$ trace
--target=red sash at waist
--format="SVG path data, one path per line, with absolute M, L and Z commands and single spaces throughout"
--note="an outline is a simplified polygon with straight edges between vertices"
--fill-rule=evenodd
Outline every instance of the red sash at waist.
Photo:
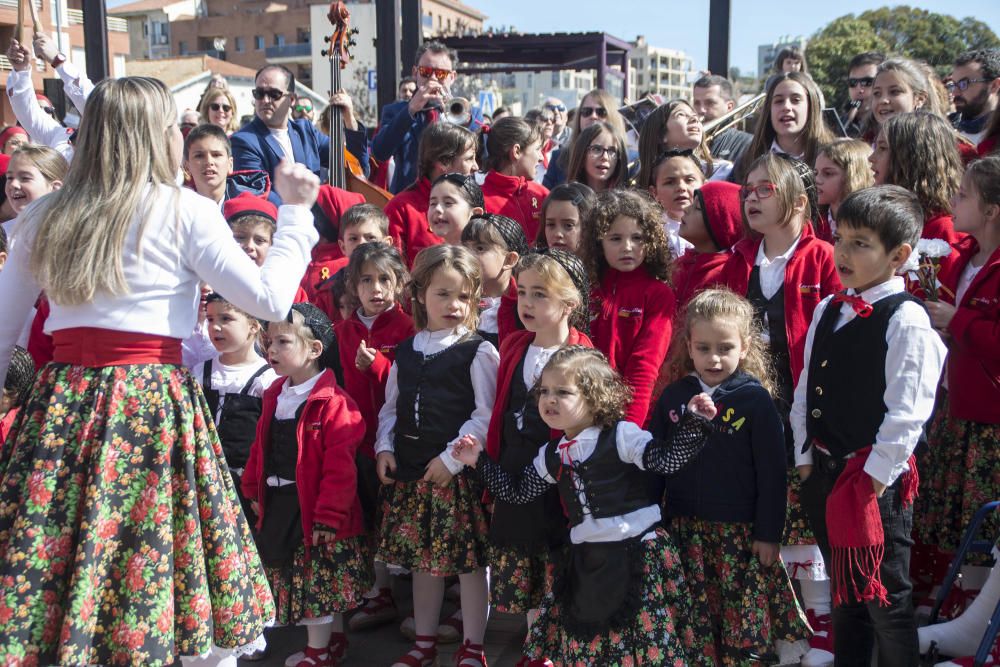
M 138 364 L 181 364 L 181 339 L 143 333 L 118 331 L 92 327 L 78 327 L 53 331 L 54 354 L 53 361 L 57 363 L 65 363 L 90 367 L 101 367 Z

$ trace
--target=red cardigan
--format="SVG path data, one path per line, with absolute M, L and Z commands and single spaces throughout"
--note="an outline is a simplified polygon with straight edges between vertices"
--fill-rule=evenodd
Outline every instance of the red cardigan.
M 996 424 L 1000 423 L 1000 249 L 996 249 L 991 255 L 972 281 L 948 327 L 950 336 L 947 368 L 949 388 L 949 413 L 952 417 L 976 422 Z M 939 279 L 954 295 L 964 268 L 979 250 L 976 240 L 969 236 L 955 244 L 956 258 L 947 271 L 942 270 Z M 951 303 L 955 298 L 945 293 L 942 297 Z
M 507 335 L 515 331 L 524 329 L 517 311 L 517 291 L 516 280 L 512 277 L 501 299 L 497 314 L 498 334 L 498 339 L 501 344 Z
M 54 351 L 54 344 L 51 336 L 44 332 L 44 327 L 50 312 L 50 305 L 46 297 L 43 293 L 36 302 L 36 312 L 32 321 L 27 346 L 27 350 L 34 360 L 36 370 L 39 370 L 53 359 Z
M 496 400 L 489 425 L 486 446 L 487 454 L 495 460 L 499 460 L 503 427 L 504 415 L 509 404 L 511 384 L 518 365 L 535 337 L 535 333 L 525 330 L 509 333 L 501 344 L 500 349 Z M 571 327 L 565 344 L 593 347 L 591 340 L 584 334 Z M 559 437 L 559 432 L 552 430 L 552 438 Z
M 326 242 L 321 240 L 312 250 L 312 256 L 300 285 L 310 303 L 315 303 L 319 285 L 349 263 L 349 258 L 345 257 L 337 242 Z
M 617 370 L 632 390 L 632 399 L 626 410 L 625 419 L 641 426 L 647 422 L 652 406 L 652 391 L 670 344 L 675 304 L 674 291 L 666 284 L 652 277 L 643 266 L 629 272 L 620 272 L 610 267 L 606 269 L 599 285 L 592 288 L 590 303 L 591 313 L 591 336 L 594 346 L 606 355 L 611 366 Z
M 396 303 L 391 309 L 377 316 L 370 331 L 355 313 L 352 317 L 337 324 L 336 332 L 344 382 L 344 389 L 355 401 L 365 422 L 365 434 L 361 451 L 374 459 L 374 445 L 379 411 L 384 403 L 385 387 L 398 343 L 416 334 L 411 318 Z M 355 363 L 358 346 L 362 340 L 377 351 L 372 365 L 364 372 L 358 370 Z
M 308 397 L 297 426 L 298 453 L 296 480 L 306 547 L 311 544 L 314 523 L 335 529 L 338 540 L 358 535 L 363 532 L 362 511 L 357 493 L 357 474 L 355 457 L 365 433 L 362 416 L 353 400 L 337 386 L 333 372 L 326 369 Z M 263 466 L 269 441 L 269 429 L 275 413 L 278 396 L 288 377 L 281 377 L 264 392 L 261 417 L 258 421 L 256 435 L 242 479 L 241 488 L 247 499 L 259 501 L 260 507 L 259 529 L 266 511 L 266 498 Z
M 542 204 L 549 193 L 548 189 L 539 184 L 521 177 L 507 176 L 494 171 L 489 171 L 482 186 L 486 212 L 507 216 L 520 224 L 531 246 L 536 237 L 541 221 Z
M 12 407 L 0 420 L 0 450 L 2 450 L 7 440 L 10 433 L 11 427 L 19 411 L 19 407 Z
M 955 231 L 952 215 L 940 212 L 933 214 L 929 214 L 925 221 L 921 235 L 922 239 L 941 239 L 954 247 L 960 240 L 967 238 L 966 234 Z M 908 273 L 905 278 L 907 291 L 923 299 L 927 298 L 918 280 L 912 280 Z M 939 279 L 942 274 L 950 270 L 951 265 L 957 260 L 957 253 L 954 249 L 950 255 L 940 260 Z
M 784 292 L 784 303 L 786 319 L 786 334 L 789 342 L 790 364 L 793 382 L 797 385 L 803 366 L 805 339 L 816 306 L 825 297 L 841 290 L 842 286 L 836 272 L 832 246 L 814 235 L 810 224 L 803 227 L 799 242 L 785 269 Z M 722 269 L 722 277 L 724 284 L 737 293 L 746 296 L 748 289 L 750 276 L 756 261 L 757 254 L 763 238 L 749 238 L 741 241 L 735 245 L 733 255 Z
M 395 195 L 387 204 L 384 211 L 389 220 L 389 235 L 406 259 L 407 267 L 411 268 L 417 254 L 426 247 L 440 244 L 444 241 L 430 230 L 427 216 L 429 205 L 431 181 L 425 177 L 419 180 L 412 186 Z
M 676 261 L 672 278 L 678 313 L 682 310 L 690 299 L 699 291 L 716 284 L 722 284 L 722 270 L 732 254 L 731 250 L 726 250 L 721 252 L 699 253 L 690 249 Z

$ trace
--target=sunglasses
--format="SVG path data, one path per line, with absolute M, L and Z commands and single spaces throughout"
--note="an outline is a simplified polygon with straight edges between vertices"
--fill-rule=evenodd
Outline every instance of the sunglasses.
M 257 100 L 261 100 L 267 98 L 273 101 L 277 101 L 286 95 L 286 91 L 280 91 L 276 89 L 266 88 L 255 88 L 251 91 L 254 99 Z
M 551 104 L 545 104 L 545 108 L 552 111 L 565 112 L 567 109 L 564 104 L 557 104 L 559 105 Z
M 51 106 L 45 106 L 41 108 L 45 113 L 51 116 L 54 116 L 56 112 L 55 108 Z
M 217 112 L 222 111 L 228 113 L 232 111 L 232 107 L 228 104 L 212 103 L 209 106 L 209 110 Z
M 776 185 L 768 182 L 755 186 L 742 186 L 740 189 L 739 196 L 741 201 L 745 201 L 749 197 L 751 193 L 755 194 L 758 200 L 766 199 L 771 197 L 776 193 L 777 189 Z
M 452 70 L 436 68 L 427 66 L 417 66 L 417 72 L 420 77 L 427 79 L 433 78 L 441 82 L 445 81 L 452 73 Z
M 586 118 L 593 116 L 600 118 L 606 118 L 608 114 L 607 108 L 584 106 L 579 108 L 579 113 L 581 117 Z
M 872 86 L 874 82 L 874 77 L 862 77 L 854 78 L 852 77 L 848 79 L 849 87 L 853 88 L 859 86 L 866 88 L 868 88 Z
M 191 122 L 183 122 L 178 126 L 182 129 L 192 129 L 198 125 L 197 123 Z
M 965 91 L 971 84 L 978 83 L 990 82 L 994 80 L 993 78 L 977 78 L 971 79 L 966 77 L 961 79 L 956 82 L 948 82 L 945 86 L 950 91 L 957 89 L 960 91 Z
M 296 105 L 294 108 L 295 111 L 300 112 L 311 112 L 314 108 L 310 105 Z

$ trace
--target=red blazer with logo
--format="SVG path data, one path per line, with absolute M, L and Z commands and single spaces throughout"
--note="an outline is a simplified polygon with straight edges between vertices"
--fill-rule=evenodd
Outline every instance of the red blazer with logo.
M 335 328 L 344 381 L 344 390 L 356 401 L 365 423 L 365 435 L 362 445 L 362 452 L 374 459 L 374 445 L 379 413 L 385 399 L 385 387 L 398 343 L 412 336 L 416 333 L 411 317 L 402 310 L 398 303 L 390 309 L 378 316 L 369 331 L 355 312 L 350 319 L 339 322 Z M 357 349 L 363 339 L 368 346 L 377 350 L 373 364 L 365 371 L 359 371 L 355 364 Z
M 412 186 L 398 193 L 389 201 L 384 210 L 389 220 L 389 235 L 406 260 L 407 268 L 411 268 L 417 254 L 426 247 L 441 244 L 443 240 L 430 231 L 427 215 L 428 211 L 431 187 L 431 181 L 425 177 L 419 180 Z
M 625 419 L 642 426 L 646 423 L 651 412 L 653 387 L 670 344 L 675 306 L 674 292 L 668 285 L 652 277 L 642 265 L 629 272 L 620 272 L 610 267 L 606 269 L 599 285 L 592 289 L 590 300 L 591 316 L 591 338 L 595 347 L 607 356 L 612 367 L 620 373 L 633 392 L 632 399 L 626 410 Z
M 950 336 L 947 368 L 949 388 L 949 412 L 952 417 L 978 422 L 995 424 L 1000 423 L 1000 249 L 996 249 L 991 255 L 972 281 L 948 327 Z M 980 248 L 973 237 L 968 236 L 955 244 L 956 258 L 947 271 L 942 270 L 938 278 L 951 293 L 943 293 L 942 298 L 952 302 L 963 270 Z
M 506 176 L 495 171 L 489 171 L 482 186 L 486 212 L 507 216 L 520 224 L 528 240 L 530 246 L 536 237 L 541 221 L 541 213 L 542 205 L 549 192 L 544 186 L 521 177 Z
M 925 221 L 921 235 L 921 239 L 940 239 L 955 247 L 957 243 L 966 238 L 966 234 L 955 231 L 952 215 L 942 212 L 929 214 Z M 905 277 L 907 291 L 922 299 L 926 299 L 926 295 L 919 282 L 908 274 Z M 950 271 L 951 265 L 957 260 L 958 254 L 954 249 L 950 255 L 940 259 L 939 280 L 942 274 Z
M 354 401 L 337 385 L 333 371 L 325 370 L 308 397 L 297 425 L 298 459 L 296 467 L 296 481 L 306 547 L 311 544 L 313 526 L 318 523 L 335 530 L 337 541 L 363 533 L 363 516 L 357 491 L 356 453 L 363 439 L 365 430 L 362 417 Z M 275 413 L 278 397 L 288 377 L 280 377 L 266 390 L 263 397 L 262 413 L 257 425 L 256 437 L 242 478 L 241 487 L 246 498 L 260 503 L 259 528 L 267 508 L 263 464 L 269 444 L 269 429 Z
M 786 333 L 789 342 L 790 364 L 793 381 L 796 385 L 803 368 L 805 339 L 815 308 L 824 297 L 841 290 L 842 286 L 836 272 L 832 246 L 814 235 L 811 225 L 806 224 L 803 228 L 798 245 L 785 267 L 784 294 Z M 735 244 L 733 254 L 722 270 L 722 282 L 731 289 L 741 295 L 747 295 L 750 276 L 763 238 L 747 238 Z
M 535 333 L 525 330 L 520 330 L 508 334 L 501 344 L 496 400 L 489 426 L 486 447 L 487 454 L 496 461 L 499 457 L 503 427 L 503 418 L 509 404 L 511 385 L 518 365 L 535 337 Z M 581 345 L 587 347 L 593 347 L 591 340 L 584 334 L 571 327 L 565 345 Z M 552 431 L 552 438 L 559 437 L 560 432 Z
M 733 253 L 729 250 L 709 253 L 699 253 L 690 249 L 676 261 L 672 278 L 678 313 L 682 310 L 689 300 L 699 291 L 705 288 L 722 283 L 722 269 Z
M 312 256 L 300 285 L 308 301 L 315 304 L 319 285 L 348 264 L 349 258 L 345 257 L 337 242 L 326 242 L 321 240 L 312 250 Z

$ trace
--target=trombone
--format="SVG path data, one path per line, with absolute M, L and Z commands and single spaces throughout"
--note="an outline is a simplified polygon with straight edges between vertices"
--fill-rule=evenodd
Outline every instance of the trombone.
M 767 94 L 763 92 L 746 102 L 736 107 L 722 116 L 703 125 L 703 134 L 705 141 L 709 143 L 719 134 L 726 130 L 743 123 L 758 112 Z

